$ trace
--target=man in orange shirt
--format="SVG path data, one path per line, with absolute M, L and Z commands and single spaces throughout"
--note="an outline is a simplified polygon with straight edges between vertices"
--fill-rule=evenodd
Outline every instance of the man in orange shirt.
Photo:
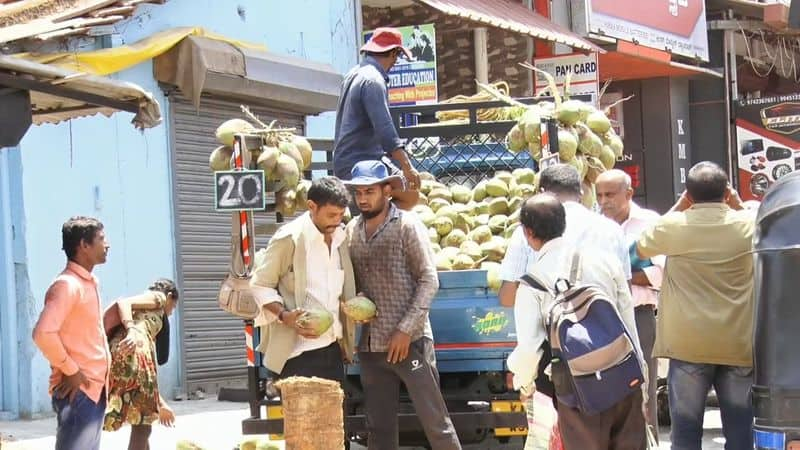
M 98 450 L 106 404 L 106 386 L 110 360 L 110 355 L 102 322 L 101 303 L 97 289 L 98 281 L 91 272 L 96 265 L 105 263 L 109 246 L 106 241 L 103 224 L 96 219 L 87 217 L 73 217 L 63 224 L 62 231 L 62 245 L 67 258 L 67 266 L 51 285 L 46 294 L 43 309 L 33 332 L 33 339 L 51 365 L 52 371 L 49 388 L 58 424 L 55 450 Z

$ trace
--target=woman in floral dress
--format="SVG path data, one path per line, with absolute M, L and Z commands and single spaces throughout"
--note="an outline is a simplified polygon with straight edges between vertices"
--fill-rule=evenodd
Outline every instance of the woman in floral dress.
M 131 433 L 128 450 L 149 450 L 149 437 L 152 431 L 151 424 L 157 420 L 166 426 L 173 426 L 175 415 L 159 393 L 157 374 L 156 337 L 167 319 L 175 309 L 178 299 L 178 293 L 174 282 L 167 279 L 159 279 L 143 294 L 119 300 L 115 303 L 118 309 L 118 324 L 109 334 L 110 339 L 111 363 L 108 392 L 108 399 L 104 427 L 105 431 L 116 431 L 126 423 L 131 425 Z

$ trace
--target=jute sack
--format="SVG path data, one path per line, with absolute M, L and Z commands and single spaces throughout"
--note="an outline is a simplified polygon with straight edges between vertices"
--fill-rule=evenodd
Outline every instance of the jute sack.
M 344 394 L 338 382 L 314 377 L 291 377 L 276 382 L 276 387 L 280 390 L 284 419 L 284 434 L 286 450 L 344 450 L 343 404 Z

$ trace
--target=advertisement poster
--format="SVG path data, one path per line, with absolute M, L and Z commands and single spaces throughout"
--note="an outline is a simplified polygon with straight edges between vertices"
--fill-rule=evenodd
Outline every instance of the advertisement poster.
M 589 32 L 617 38 L 626 41 L 692 58 L 698 58 L 704 61 L 709 60 L 705 6 L 705 0 L 586 0 L 585 12 Z
M 434 24 L 425 24 L 397 28 L 403 36 L 403 45 L 410 50 L 413 56 L 413 60 L 409 61 L 402 57 L 398 59 L 396 64 L 389 72 L 390 79 L 388 89 L 389 101 L 390 105 L 418 105 L 435 104 L 438 100 L 436 54 L 436 45 Z M 364 35 L 364 42 L 369 41 L 373 31 L 366 31 Z
M 596 52 L 588 55 L 580 54 L 561 55 L 550 57 L 534 58 L 534 66 L 550 74 L 554 77 L 559 93 L 563 94 L 567 76 L 571 74 L 570 83 L 570 95 L 591 95 L 593 102 L 596 102 L 599 91 L 599 75 Z M 535 93 L 550 96 L 550 90 L 546 79 L 541 73 L 535 73 Z
M 760 200 L 768 188 L 779 178 L 800 168 L 800 93 L 786 96 L 744 100 L 737 104 L 736 115 L 737 137 L 737 156 L 739 180 L 739 193 L 743 200 Z

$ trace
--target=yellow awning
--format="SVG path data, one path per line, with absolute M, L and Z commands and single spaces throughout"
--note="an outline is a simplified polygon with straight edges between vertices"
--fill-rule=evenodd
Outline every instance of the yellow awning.
M 71 52 L 52 54 L 45 54 L 25 53 L 14 55 L 37 63 L 45 64 L 76 72 L 90 73 L 97 75 L 107 75 L 121 71 L 158 56 L 168 51 L 181 41 L 188 36 L 196 36 L 226 42 L 243 49 L 266 50 L 265 46 L 232 39 L 206 30 L 200 27 L 182 27 L 162 31 L 129 45 L 112 48 L 86 52 Z

